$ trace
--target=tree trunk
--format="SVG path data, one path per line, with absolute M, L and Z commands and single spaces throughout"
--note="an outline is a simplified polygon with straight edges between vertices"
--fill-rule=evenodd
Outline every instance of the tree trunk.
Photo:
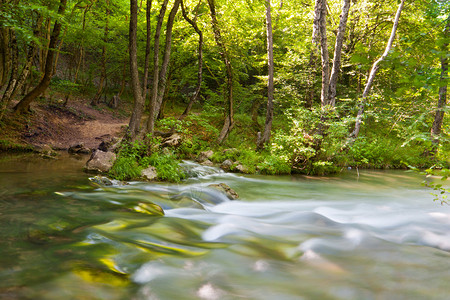
M 159 57 L 160 37 L 162 25 L 167 7 L 168 0 L 164 0 L 162 4 L 158 18 L 157 25 L 155 30 L 154 47 L 154 55 L 153 60 L 154 58 L 153 69 L 153 76 L 152 80 L 153 80 L 150 100 L 149 107 L 149 115 L 146 126 L 147 133 L 153 134 L 154 130 L 154 126 L 156 114 L 157 114 L 156 107 L 158 93 L 159 73 Z
M 271 17 L 271 13 L 270 0 L 266 0 L 266 20 L 267 42 L 268 68 L 268 89 L 267 108 L 265 126 L 264 131 L 261 137 L 257 142 L 257 149 L 263 149 L 270 139 L 270 136 L 273 118 L 273 106 L 274 84 L 274 68 L 273 45 L 272 24 Z
M 101 95 L 102 95 L 105 89 L 105 83 L 107 79 L 107 69 L 106 71 L 107 63 L 107 52 L 106 45 L 108 41 L 109 25 L 109 18 L 110 12 L 109 5 L 109 1 L 106 1 L 107 6 L 106 11 L 106 21 L 104 31 L 104 37 L 102 49 L 102 66 L 100 82 L 96 94 L 92 100 L 91 103 L 92 107 L 100 104 Z
M 167 71 L 169 66 L 171 53 L 172 35 L 172 31 L 175 18 L 181 2 L 181 0 L 175 0 L 173 7 L 170 13 L 167 21 L 166 30 L 166 34 L 164 54 L 160 72 L 159 77 L 157 96 L 155 111 L 155 118 L 159 114 L 165 92 L 167 79 Z
M 9 43 L 10 35 L 10 29 L 8 28 L 4 27 L 0 28 L 0 69 L 0 90 L 6 82 L 10 72 L 11 51 L 9 46 L 10 42 Z
M 55 21 L 54 27 L 50 39 L 49 48 L 47 53 L 45 67 L 44 71 L 44 75 L 39 84 L 33 89 L 16 105 L 14 109 L 17 114 L 22 114 L 29 110 L 29 104 L 33 101 L 45 91 L 48 87 L 50 83 L 53 71 L 54 57 L 58 40 L 59 35 L 61 31 L 61 24 L 59 21 Z M 67 0 L 60 0 L 58 11 L 59 16 L 63 14 L 66 8 Z
M 343 0 L 343 3 L 338 30 L 336 38 L 332 69 L 329 82 L 329 87 L 327 103 L 329 105 L 334 108 L 335 106 L 336 88 L 341 62 L 342 47 L 344 39 L 345 33 L 348 17 L 350 6 L 350 0 Z
M 327 11 L 327 0 L 316 0 L 315 7 L 315 15 L 313 29 L 313 40 L 316 44 L 320 44 L 321 57 L 322 65 L 322 77 L 321 100 L 321 106 L 324 107 L 327 105 L 329 85 L 329 57 L 327 41 L 326 17 Z M 320 41 L 317 40 L 319 37 Z
M 142 92 L 140 83 L 139 78 L 137 56 L 137 13 L 138 9 L 137 0 L 130 0 L 130 13 L 129 36 L 129 51 L 130 63 L 131 85 L 132 90 L 134 98 L 134 104 L 133 111 L 131 116 L 128 130 L 127 135 L 130 140 L 134 140 L 138 133 L 140 124 L 140 120 L 143 112 L 144 103 L 144 99 L 142 97 Z
M 202 31 L 198 27 L 196 22 L 188 17 L 186 12 L 184 6 L 183 2 L 181 2 L 182 12 L 184 18 L 194 29 L 199 36 L 198 53 L 198 64 L 197 81 L 197 85 L 193 95 L 190 98 L 190 100 L 186 108 L 182 114 L 179 118 L 180 121 L 185 118 L 189 113 L 192 108 L 193 104 L 196 102 L 201 89 L 202 78 L 203 60 L 203 35 Z
M 447 102 L 447 91 L 448 69 L 448 47 L 449 43 L 445 42 L 442 46 L 441 50 L 443 54 L 442 53 L 441 60 L 441 73 L 440 77 L 439 98 L 434 120 L 431 130 L 431 136 L 433 140 L 433 144 L 436 148 L 439 145 L 441 130 L 443 122 L 445 109 Z M 448 17 L 446 25 L 444 31 L 444 39 L 447 40 L 450 36 L 450 17 Z
M 387 44 L 384 52 L 380 58 L 373 64 L 368 80 L 364 89 L 356 120 L 355 127 L 353 131 L 350 136 L 351 143 L 358 137 L 362 121 L 364 110 L 368 95 L 372 86 L 375 76 L 379 68 L 379 64 L 386 58 L 392 46 L 395 36 L 396 31 L 398 26 L 399 20 L 404 3 L 404 0 L 402 0 L 397 10 L 395 18 L 390 37 Z
M 10 37 L 11 59 L 11 72 L 9 77 L 9 81 L 6 89 L 1 99 L 0 104 L 0 121 L 2 118 L 3 114 L 6 109 L 10 99 L 16 87 L 18 79 L 19 54 L 19 50 L 18 48 L 16 35 L 14 30 L 10 29 Z
M 214 0 L 208 0 L 208 5 L 209 5 L 212 24 L 215 40 L 218 47 L 226 68 L 227 82 L 226 84 L 227 88 L 227 97 L 225 107 L 225 112 L 224 114 L 225 118 L 223 127 L 219 135 L 218 140 L 219 145 L 224 141 L 231 131 L 234 125 L 233 97 L 233 77 L 231 63 L 228 55 L 227 50 L 222 40 L 220 29 L 217 21 L 215 8 L 215 4 Z
M 146 10 L 146 44 L 145 55 L 144 70 L 144 74 L 142 86 L 142 93 L 143 103 L 145 106 L 145 101 L 147 96 L 148 86 L 149 65 L 150 63 L 151 41 L 151 14 L 152 0 L 147 0 L 146 5 L 147 3 Z

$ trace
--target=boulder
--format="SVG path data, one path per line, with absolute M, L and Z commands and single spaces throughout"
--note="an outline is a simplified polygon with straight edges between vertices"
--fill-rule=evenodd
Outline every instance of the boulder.
M 204 160 L 202 163 L 201 161 L 201 165 L 212 167 L 214 166 L 214 163 L 208 159 Z
M 220 167 L 224 170 L 226 171 L 230 171 L 231 167 L 232 167 L 233 163 L 232 161 L 228 159 L 229 160 L 226 160 L 222 163 Z
M 114 137 L 109 136 L 111 135 L 107 135 L 97 138 L 95 138 L 101 140 L 101 142 L 98 147 L 98 149 L 103 151 L 106 152 L 110 151 L 115 152 L 115 149 L 120 145 L 121 139 Z
M 106 152 L 99 150 L 95 150 L 92 154 L 90 158 L 87 162 L 85 168 L 86 171 L 91 172 L 101 172 L 99 173 L 107 172 L 110 170 L 114 163 L 116 159 L 116 154 L 112 152 Z
M 235 200 L 239 198 L 239 196 L 231 187 L 224 183 L 221 183 L 217 184 L 212 184 L 208 185 L 208 187 L 213 188 L 223 193 L 231 200 Z
M 179 134 L 175 133 L 166 138 L 162 141 L 161 146 L 162 148 L 167 147 L 178 147 L 182 142 L 182 138 Z
M 202 163 L 206 161 L 209 161 L 212 156 L 213 156 L 214 152 L 211 150 L 207 151 L 200 152 L 200 153 L 197 158 L 197 162 Z
M 151 166 L 149 166 L 149 167 L 141 171 L 141 175 L 144 179 L 149 180 L 155 180 L 157 177 L 157 172 L 155 167 Z
M 91 149 L 85 147 L 83 143 L 79 143 L 81 144 L 76 144 L 69 147 L 68 152 L 71 154 L 89 154 L 91 153 Z
M 238 164 L 238 165 L 234 167 L 234 171 L 236 171 L 242 173 L 248 173 L 248 169 L 241 164 Z

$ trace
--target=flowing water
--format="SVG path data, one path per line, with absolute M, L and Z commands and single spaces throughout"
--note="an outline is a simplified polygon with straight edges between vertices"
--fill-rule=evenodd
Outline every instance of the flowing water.
M 279 176 L 248 176 L 228 174 L 186 162 L 185 166 L 193 177 L 181 184 L 172 184 L 132 182 L 126 185 L 115 182 L 111 185 L 94 183 L 80 170 L 86 159 L 64 156 L 56 160 L 45 160 L 33 155 L 0 156 L 0 299 L 275 299 L 450 299 L 450 208 L 433 201 L 430 191 L 420 185 L 422 178 L 418 175 L 401 171 L 346 171 L 331 177 Z M 232 201 L 216 190 L 207 186 L 213 183 L 226 183 L 240 195 L 240 199 Z

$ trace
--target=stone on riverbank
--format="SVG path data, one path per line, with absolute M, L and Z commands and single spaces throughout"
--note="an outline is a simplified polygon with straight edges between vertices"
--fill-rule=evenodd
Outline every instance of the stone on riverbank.
M 113 165 L 116 159 L 116 154 L 112 152 L 106 152 L 99 150 L 95 150 L 92 154 L 90 158 L 87 162 L 85 168 L 86 172 L 94 172 L 105 173 L 109 171 Z

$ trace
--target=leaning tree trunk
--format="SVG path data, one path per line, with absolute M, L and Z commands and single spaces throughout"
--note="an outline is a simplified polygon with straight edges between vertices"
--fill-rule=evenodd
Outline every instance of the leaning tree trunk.
M 327 0 L 316 0 L 315 7 L 315 14 L 313 28 L 313 42 L 320 45 L 321 58 L 322 64 L 322 76 L 321 99 L 321 106 L 323 107 L 327 105 L 328 98 L 329 82 L 329 57 L 327 39 L 326 17 L 327 13 Z
M 218 140 L 219 145 L 224 141 L 231 131 L 234 125 L 233 97 L 233 77 L 231 63 L 224 43 L 223 43 L 221 34 L 220 30 L 216 16 L 215 4 L 214 0 L 208 0 L 208 5 L 209 5 L 212 24 L 215 40 L 218 47 L 226 68 L 227 82 L 226 84 L 227 88 L 227 98 L 225 110 L 225 118 L 223 127 L 219 135 Z
M 355 127 L 353 131 L 350 136 L 350 143 L 355 141 L 359 134 L 366 102 L 376 74 L 379 68 L 380 63 L 386 58 L 392 46 L 395 36 L 396 31 L 398 26 L 399 20 L 404 3 L 404 0 L 402 0 L 397 10 L 395 18 L 390 37 L 387 44 L 384 52 L 380 58 L 373 64 L 369 77 L 363 92 L 361 102 L 359 106 L 359 110 L 357 114 L 356 120 Z
M 334 108 L 335 106 L 336 88 L 341 62 L 342 47 L 347 23 L 350 6 L 350 0 L 343 0 L 342 12 L 341 13 L 339 25 L 336 38 L 334 54 L 333 63 L 329 83 L 329 87 L 327 104 Z
M 257 142 L 257 149 L 263 149 L 265 145 L 269 142 L 272 125 L 273 117 L 273 108 L 274 86 L 274 68 L 273 45 L 272 24 L 271 17 L 271 13 L 270 0 L 266 0 L 266 20 L 267 42 L 268 70 L 268 91 L 267 106 L 265 126 L 264 131 L 261 137 Z
M 129 36 L 129 53 L 130 63 L 131 85 L 132 90 L 134 98 L 134 105 L 132 115 L 131 114 L 127 135 L 130 140 L 134 140 L 137 135 L 139 130 L 140 120 L 142 115 L 144 104 L 144 100 L 142 96 L 141 86 L 139 80 L 137 57 L 137 13 L 138 9 L 137 0 L 130 0 L 130 13 Z
M 153 76 L 152 80 L 153 80 L 151 93 L 149 107 L 149 115 L 146 126 L 146 132 L 153 135 L 155 119 L 157 113 L 156 110 L 156 106 L 158 94 L 159 70 L 159 56 L 160 38 L 161 30 L 165 13 L 167 8 L 168 0 L 164 0 L 162 4 L 158 18 L 157 25 L 155 31 L 154 45 L 153 66 Z
M 55 50 L 61 30 L 61 24 L 59 21 L 55 21 L 54 27 L 50 39 L 49 48 L 47 53 L 45 67 L 44 71 L 44 75 L 39 84 L 33 89 L 16 105 L 14 109 L 17 114 L 22 114 L 29 110 L 30 103 L 43 93 L 44 93 L 50 84 L 51 79 L 53 71 L 53 65 L 54 61 Z M 59 16 L 63 14 L 66 8 L 67 0 L 60 0 L 58 11 Z
M 201 89 L 202 78 L 203 60 L 203 35 L 202 31 L 198 27 L 196 21 L 190 19 L 187 15 L 183 2 L 181 2 L 182 13 L 184 18 L 195 30 L 199 37 L 198 50 L 198 64 L 197 81 L 197 85 L 195 90 L 193 94 L 190 98 L 190 100 L 186 108 L 182 114 L 179 118 L 180 121 L 185 118 L 189 113 L 197 99 Z
M 439 95 L 438 106 L 435 115 L 434 121 L 432 125 L 431 134 L 433 140 L 433 144 L 436 148 L 439 144 L 441 130 L 443 122 L 447 99 L 447 89 L 448 67 L 448 47 L 449 43 L 445 42 L 442 46 L 441 50 L 443 54 L 442 53 L 441 60 L 441 71 L 440 80 Z M 444 39 L 447 40 L 450 36 L 450 17 L 448 17 L 446 25 L 444 31 Z

